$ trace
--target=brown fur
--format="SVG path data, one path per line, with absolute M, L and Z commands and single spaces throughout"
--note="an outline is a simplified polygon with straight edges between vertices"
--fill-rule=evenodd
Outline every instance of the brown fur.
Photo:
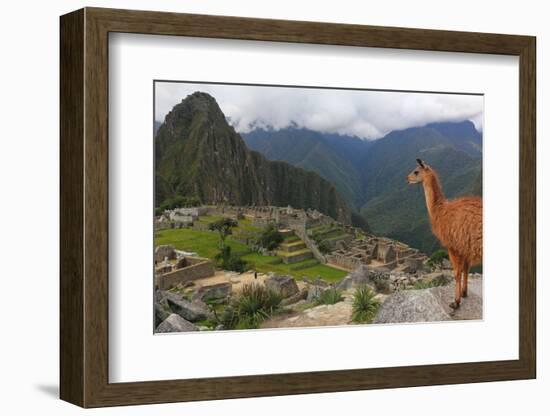
M 468 276 L 470 267 L 480 264 L 482 259 L 482 199 L 478 197 L 466 197 L 450 200 L 445 199 L 437 172 L 418 159 L 419 166 L 407 178 L 409 183 L 423 183 L 426 203 L 433 233 L 447 250 L 455 273 L 455 299 L 451 306 L 456 309 L 460 305 L 461 297 L 467 297 Z

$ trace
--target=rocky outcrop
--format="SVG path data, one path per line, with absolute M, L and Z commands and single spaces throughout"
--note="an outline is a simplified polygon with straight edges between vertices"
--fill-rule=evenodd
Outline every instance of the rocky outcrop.
M 372 323 L 392 323 L 415 322 L 425 322 L 446 321 L 451 319 L 439 300 L 434 294 L 431 288 L 422 290 L 406 291 L 398 292 L 389 296 L 380 308 Z
M 171 260 L 176 259 L 176 252 L 173 246 L 171 245 L 162 245 L 155 247 L 155 249 L 154 256 L 155 262 L 161 262 L 165 260 L 166 259 Z
M 296 303 L 301 301 L 307 299 L 309 291 L 307 287 L 303 287 L 300 291 L 289 297 L 282 300 L 281 302 L 281 306 L 286 306 L 296 304 Z
M 223 300 L 231 296 L 232 292 L 232 282 L 227 282 L 201 287 L 199 287 L 194 293 L 191 300 L 199 300 L 204 302 L 211 301 L 218 301 Z
M 347 275 L 338 282 L 335 286 L 337 290 L 343 291 L 350 290 L 353 286 L 353 280 L 351 276 Z
M 469 296 L 462 299 L 461 307 L 454 311 L 449 305 L 454 296 L 454 284 L 418 290 L 404 290 L 388 296 L 378 312 L 372 323 L 386 323 L 431 322 L 457 320 L 469 320 L 482 319 L 482 283 L 480 279 L 469 279 Z
M 307 298 L 306 298 L 308 302 L 312 302 L 318 300 L 323 293 L 330 288 L 318 285 L 310 285 L 308 289 L 308 293 Z
M 331 305 L 320 305 L 289 316 L 277 316 L 267 320 L 262 324 L 262 328 L 279 328 L 302 327 L 335 326 L 351 324 L 352 308 L 352 298 L 348 297 L 341 302 Z
M 155 332 L 160 333 L 182 332 L 197 331 L 200 329 L 192 323 L 186 320 L 180 316 L 176 314 L 171 314 L 157 327 Z
M 161 303 L 155 302 L 154 308 L 155 314 L 155 326 L 157 326 L 167 318 L 169 317 L 172 312 L 171 311 L 168 306 L 166 302 Z
M 289 276 L 272 274 L 264 282 L 267 289 L 272 290 L 280 294 L 283 298 L 287 298 L 292 296 L 299 292 L 297 284 L 293 277 Z
M 188 321 L 193 322 L 199 321 L 212 317 L 208 307 L 204 302 L 197 300 L 193 301 L 189 301 L 183 298 L 179 299 L 174 299 L 173 297 L 169 297 L 167 300 L 168 305 L 172 311 Z

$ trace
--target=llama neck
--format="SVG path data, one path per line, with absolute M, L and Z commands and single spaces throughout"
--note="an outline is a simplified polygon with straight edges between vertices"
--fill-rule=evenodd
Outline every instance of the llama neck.
M 438 209 L 446 200 L 444 195 L 442 189 L 439 179 L 436 173 L 432 172 L 424 178 L 423 184 L 426 202 L 426 204 L 431 221 L 432 221 Z

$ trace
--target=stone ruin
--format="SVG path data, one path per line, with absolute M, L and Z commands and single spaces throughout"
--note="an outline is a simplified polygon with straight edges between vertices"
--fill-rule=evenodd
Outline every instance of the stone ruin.
M 221 205 L 187 208 L 177 208 L 166 212 L 156 219 L 155 223 L 156 229 L 186 227 L 190 226 L 199 230 L 207 230 L 209 225 L 197 221 L 201 216 L 206 215 L 228 217 L 236 219 L 249 219 L 254 227 L 263 228 L 270 224 L 278 224 L 280 229 L 293 231 L 304 243 L 318 261 L 348 270 L 354 270 L 362 264 L 384 267 L 389 269 L 406 272 L 414 272 L 422 267 L 427 257 L 416 249 L 412 248 L 401 242 L 387 238 L 374 236 L 356 228 L 348 224 L 344 224 L 316 210 L 310 209 L 297 209 L 290 206 L 285 207 L 269 206 L 235 206 L 219 204 Z M 331 252 L 323 255 L 309 235 L 312 228 L 327 225 L 338 227 L 346 234 L 340 239 L 330 241 L 329 245 Z
M 168 244 L 155 247 L 155 287 L 162 290 L 167 290 L 178 285 L 187 283 L 199 279 L 214 276 L 215 270 L 213 262 L 208 259 L 184 254 Z
M 159 216 L 155 218 L 155 229 L 180 228 L 192 225 L 201 216 L 207 214 L 207 207 L 192 207 L 188 208 L 176 208 L 172 210 L 166 210 Z
M 423 263 L 427 260 L 427 256 L 401 242 L 387 238 L 366 234 L 363 239 L 355 239 L 344 248 L 339 249 L 326 256 L 327 263 L 349 270 L 354 270 L 362 264 L 378 267 L 384 267 L 388 269 L 396 269 L 396 271 L 409 272 L 415 272 L 422 267 Z
M 257 206 L 259 207 L 238 207 L 239 212 L 245 217 L 252 220 L 252 226 L 263 227 L 271 223 L 277 223 L 280 227 L 293 230 L 306 244 L 313 252 L 318 261 L 349 270 L 354 270 L 362 264 L 391 269 L 404 272 L 415 272 L 422 267 L 428 256 L 401 242 L 387 238 L 374 236 L 347 224 L 343 224 L 315 210 L 296 209 L 291 207 Z M 311 247 L 312 242 L 308 237 L 308 229 L 324 225 L 332 225 L 340 227 L 348 235 L 331 244 L 332 253 L 323 256 Z M 226 213 L 230 212 L 226 208 Z

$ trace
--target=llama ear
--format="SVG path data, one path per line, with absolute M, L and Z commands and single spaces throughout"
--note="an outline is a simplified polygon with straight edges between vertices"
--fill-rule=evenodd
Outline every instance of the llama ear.
M 419 166 L 423 168 L 425 168 L 425 166 L 424 162 L 420 159 L 417 158 L 416 160 Z

